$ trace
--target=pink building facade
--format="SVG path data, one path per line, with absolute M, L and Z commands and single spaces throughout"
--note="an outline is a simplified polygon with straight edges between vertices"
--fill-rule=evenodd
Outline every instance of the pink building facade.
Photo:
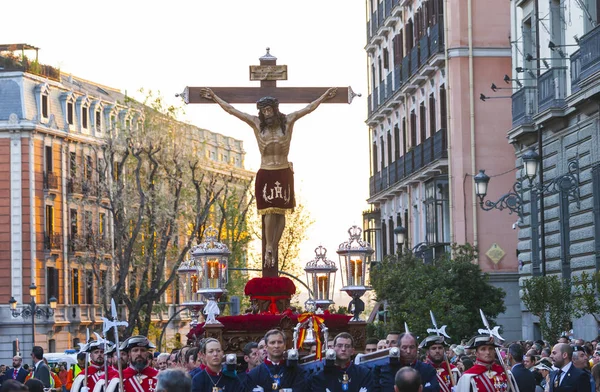
M 480 93 L 490 97 L 492 83 L 501 86 L 505 74 L 511 74 L 510 22 L 510 3 L 492 0 L 367 0 L 367 45 L 370 91 L 367 123 L 369 127 L 371 148 L 370 209 L 364 213 L 364 228 L 370 242 L 375 244 L 377 260 L 399 251 L 393 230 L 401 225 L 408 230 L 405 246 L 431 263 L 448 249 L 452 243 L 475 245 L 479 251 L 478 263 L 482 270 L 490 274 L 490 282 L 506 290 L 506 312 L 497 319 L 507 339 L 521 337 L 521 324 L 518 291 L 519 262 L 517 252 L 517 233 L 512 227 L 518 218 L 503 211 L 482 211 L 474 194 L 473 177 L 481 168 L 486 168 L 488 176 L 496 176 L 490 183 L 488 194 L 499 196 L 510 189 L 515 179 L 515 150 L 507 141 L 506 131 L 511 125 L 511 99 L 480 99 Z

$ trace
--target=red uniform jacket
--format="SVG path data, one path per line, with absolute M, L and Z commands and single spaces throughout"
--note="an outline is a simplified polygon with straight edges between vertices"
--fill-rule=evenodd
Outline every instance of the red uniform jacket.
M 131 366 L 123 370 L 124 392 L 154 392 L 156 388 L 158 371 L 152 367 L 148 366 L 139 372 Z

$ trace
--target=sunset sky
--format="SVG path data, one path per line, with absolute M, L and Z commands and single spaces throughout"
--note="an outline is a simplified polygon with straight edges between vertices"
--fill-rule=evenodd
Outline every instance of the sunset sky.
M 290 157 L 296 174 L 297 199 L 304 203 L 315 221 L 301 255 L 301 265 L 314 258 L 314 250 L 319 244 L 327 248 L 329 258 L 339 262 L 335 251 L 340 243 L 348 239 L 347 229 L 352 225 L 362 226 L 362 211 L 368 207 L 369 161 L 368 129 L 364 122 L 367 115 L 366 17 L 364 0 L 209 0 L 156 2 L 104 0 L 100 2 L 30 0 L 26 2 L 11 1 L 3 5 L 3 20 L 0 26 L 0 44 L 25 43 L 40 47 L 40 62 L 59 67 L 62 72 L 125 91 L 131 96 L 141 98 L 137 91 L 141 88 L 159 91 L 171 102 L 176 102 L 174 95 L 188 86 L 258 86 L 258 82 L 248 81 L 248 65 L 257 65 L 267 46 L 278 59 L 278 64 L 288 64 L 288 81 L 278 82 L 280 86 L 349 86 L 364 95 L 351 105 L 324 105 L 295 125 Z M 253 134 L 248 126 L 212 105 L 189 105 L 183 119 L 197 126 L 243 140 L 246 153 L 246 169 L 259 169 L 260 157 Z M 288 113 L 302 106 L 281 104 L 281 112 Z M 255 105 L 235 105 L 242 111 L 256 113 Z M 347 306 L 348 296 L 337 304 Z

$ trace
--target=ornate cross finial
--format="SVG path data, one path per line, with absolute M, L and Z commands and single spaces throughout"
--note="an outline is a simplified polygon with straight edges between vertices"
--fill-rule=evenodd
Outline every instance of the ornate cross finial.
M 270 47 L 267 47 L 266 50 L 266 54 L 259 58 L 259 60 L 263 60 L 261 61 L 268 60 L 277 60 L 277 58 L 271 54 L 270 53 Z

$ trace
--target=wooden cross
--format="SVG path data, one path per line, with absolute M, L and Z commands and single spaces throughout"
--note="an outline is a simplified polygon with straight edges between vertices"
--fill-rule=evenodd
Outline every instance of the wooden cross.
M 255 104 L 261 97 L 271 96 L 277 98 L 280 103 L 310 103 L 325 93 L 328 87 L 277 87 L 277 80 L 287 80 L 287 65 L 277 65 L 277 58 L 269 53 L 271 48 L 267 48 L 267 53 L 259 58 L 260 66 L 250 66 L 250 80 L 260 80 L 260 87 L 208 87 L 221 98 L 231 104 Z M 214 104 L 214 101 L 205 98 L 200 95 L 200 87 L 186 87 L 183 93 L 176 95 L 182 98 L 186 104 Z M 362 95 L 354 93 L 350 87 L 338 87 L 336 96 L 323 103 L 351 103 L 354 97 Z
M 230 104 L 254 104 L 260 99 L 267 96 L 277 98 L 280 103 L 312 103 L 327 91 L 329 87 L 277 87 L 277 80 L 287 80 L 287 65 L 277 65 L 277 58 L 269 53 L 271 49 L 267 48 L 267 53 L 259 59 L 261 65 L 249 67 L 251 81 L 260 80 L 260 87 L 208 87 L 219 97 Z M 216 104 L 213 100 L 205 98 L 200 93 L 201 87 L 188 87 L 182 93 L 176 95 L 183 99 L 186 104 Z M 338 87 L 336 96 L 322 103 L 351 103 L 354 97 L 362 95 L 354 93 L 350 87 Z M 262 273 L 263 277 L 278 277 L 278 250 L 274 248 L 274 266 L 266 267 L 263 261 Z M 262 259 L 264 262 L 266 243 L 264 216 L 263 215 L 262 230 Z

